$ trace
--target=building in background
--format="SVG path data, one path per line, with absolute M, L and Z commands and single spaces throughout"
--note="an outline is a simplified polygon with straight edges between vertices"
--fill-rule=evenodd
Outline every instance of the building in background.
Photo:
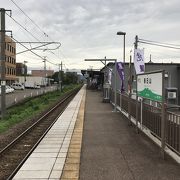
M 12 39 L 12 38 L 6 35 L 5 36 L 5 74 L 6 84 L 10 85 L 17 80 L 16 77 L 16 44 Z
M 22 76 L 27 75 L 27 65 L 26 65 L 23 63 L 16 63 L 16 76 Z
M 31 72 L 32 76 L 43 77 L 50 77 L 54 74 L 54 70 L 31 70 Z
M 165 87 L 165 101 L 170 104 L 176 104 L 180 105 L 180 85 L 179 81 L 180 73 L 180 64 L 178 63 L 156 63 L 148 62 L 150 63 L 145 63 L 145 72 L 149 72 L 161 70 L 165 70 L 165 75 L 164 79 Z M 129 89 L 129 76 L 130 74 L 129 63 L 125 63 L 124 65 L 125 81 L 124 79 L 125 92 L 128 93 Z M 132 62 L 132 93 L 135 94 L 136 92 L 136 76 L 135 72 L 134 65 Z M 115 73 L 114 63 L 109 63 L 101 70 L 104 74 L 108 74 L 110 68 L 111 70 L 112 68 L 113 74 Z M 116 79 L 117 87 L 117 91 L 120 91 L 121 89 L 121 85 L 122 83 L 120 78 L 118 74 Z M 115 87 L 115 83 L 114 76 L 115 75 L 112 75 L 111 82 L 111 87 L 113 90 L 114 92 Z

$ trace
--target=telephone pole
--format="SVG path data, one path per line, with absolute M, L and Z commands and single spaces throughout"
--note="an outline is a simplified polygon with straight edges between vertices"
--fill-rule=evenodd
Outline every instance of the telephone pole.
M 61 93 L 62 91 L 62 60 L 60 64 L 58 64 L 59 68 L 58 79 L 58 91 L 59 89 Z
M 136 34 L 135 39 L 134 48 L 137 49 L 138 45 L 138 36 Z
M 60 89 L 62 93 L 62 60 L 61 63 L 61 69 L 60 82 Z
M 46 89 L 46 57 L 45 56 L 43 61 L 44 63 L 44 89 Z
M 136 132 L 139 133 L 138 124 L 138 97 L 137 84 L 137 73 L 135 77 L 136 79 Z M 138 36 L 136 35 L 135 37 L 134 50 L 138 48 Z
M 62 65 L 63 65 L 61 60 L 61 64 L 58 64 L 59 66 L 58 81 L 59 81 L 58 84 L 58 91 L 59 89 L 61 93 L 62 91 L 62 78 L 63 80 L 62 75 Z
M 58 64 L 59 69 L 58 76 L 58 90 L 60 90 L 60 65 L 62 64 Z
M 0 9 L 0 64 L 1 62 L 0 66 L 1 70 L 0 68 L 1 80 L 1 118 L 3 119 L 6 113 L 6 106 L 5 89 L 6 84 L 5 77 L 5 12 L 6 10 L 4 9 Z
M 27 69 L 26 65 L 27 61 L 24 61 L 24 86 L 25 88 L 26 78 L 27 73 Z

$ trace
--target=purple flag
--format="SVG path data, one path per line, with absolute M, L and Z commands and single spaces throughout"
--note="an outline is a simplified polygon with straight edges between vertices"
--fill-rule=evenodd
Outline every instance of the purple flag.
M 121 92 L 124 92 L 125 91 L 124 84 L 124 78 L 125 80 L 124 71 L 124 64 L 121 62 L 117 62 L 117 70 L 121 80 Z

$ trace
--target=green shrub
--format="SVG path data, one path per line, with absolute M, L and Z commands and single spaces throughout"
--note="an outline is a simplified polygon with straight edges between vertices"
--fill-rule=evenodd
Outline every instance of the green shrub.
M 63 92 L 58 91 L 50 92 L 47 93 L 41 96 L 34 98 L 30 98 L 24 103 L 22 103 L 18 105 L 7 110 L 7 115 L 3 118 L 5 119 L 0 120 L 0 133 L 2 133 L 6 131 L 11 127 L 20 122 L 34 117 L 36 115 L 41 112 L 47 108 L 53 103 L 54 103 L 63 95 L 67 92 L 73 89 L 79 87 L 76 85 L 70 85 L 64 87 Z

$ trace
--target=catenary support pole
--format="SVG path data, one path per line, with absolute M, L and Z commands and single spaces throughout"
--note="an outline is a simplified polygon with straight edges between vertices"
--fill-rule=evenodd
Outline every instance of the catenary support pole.
M 45 56 L 43 61 L 44 63 L 44 94 L 46 90 L 46 82 L 47 84 L 46 75 L 46 58 Z
M 0 51 L 1 49 L 0 54 L 0 59 L 1 67 L 0 65 L 1 71 L 0 70 L 1 77 L 1 118 L 3 119 L 6 113 L 6 105 L 5 88 L 6 84 L 5 75 L 5 9 L 0 9 Z
M 58 85 L 57 89 L 60 90 L 60 65 L 62 64 L 58 64 L 59 69 L 57 70 L 59 70 L 58 75 Z
M 61 63 L 61 67 L 60 80 L 60 89 L 62 93 L 62 60 Z

